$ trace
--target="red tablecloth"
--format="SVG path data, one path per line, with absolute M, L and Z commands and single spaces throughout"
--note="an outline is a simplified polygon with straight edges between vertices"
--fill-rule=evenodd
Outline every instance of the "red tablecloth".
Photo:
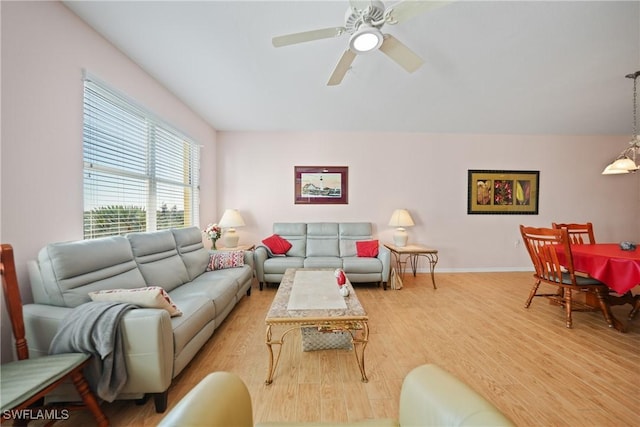
M 633 251 L 624 251 L 620 249 L 619 244 L 615 243 L 609 244 L 594 244 L 572 245 L 571 249 L 573 257 L 574 270 L 584 272 L 604 283 L 620 294 L 623 294 L 640 284 L 640 248 Z M 562 250 L 557 252 L 561 262 L 564 262 L 564 255 Z

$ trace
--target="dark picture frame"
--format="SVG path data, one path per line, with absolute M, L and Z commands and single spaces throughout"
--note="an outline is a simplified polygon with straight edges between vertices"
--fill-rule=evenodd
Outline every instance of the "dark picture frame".
M 348 204 L 348 167 L 344 166 L 294 166 L 294 182 L 295 204 Z
M 468 193 L 467 214 L 498 214 L 521 215 L 537 215 L 539 198 L 539 171 L 497 170 L 468 170 Z

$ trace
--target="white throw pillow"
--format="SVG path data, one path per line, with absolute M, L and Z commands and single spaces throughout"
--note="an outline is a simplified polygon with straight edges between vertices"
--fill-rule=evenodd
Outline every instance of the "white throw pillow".
M 159 308 L 167 310 L 172 317 L 182 315 L 182 313 L 173 302 L 165 290 L 159 286 L 149 286 L 149 287 L 130 289 L 113 289 L 94 292 L 90 292 L 89 295 L 92 301 L 114 302 L 129 303 L 145 308 Z

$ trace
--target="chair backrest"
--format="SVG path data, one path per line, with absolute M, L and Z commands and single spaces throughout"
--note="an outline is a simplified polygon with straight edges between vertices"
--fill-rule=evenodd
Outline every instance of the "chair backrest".
M 158 427 L 194 426 L 225 427 L 231 426 L 238 427 L 253 427 L 253 412 L 251 398 L 248 388 L 243 381 L 236 373 L 217 371 L 207 375 L 180 400 L 159 423 Z M 281 423 L 273 423 L 274 426 Z
M 564 270 L 569 273 L 574 284 L 575 282 L 575 275 L 567 228 L 545 228 L 527 227 L 520 224 L 520 229 L 523 241 L 534 265 L 536 275 L 539 279 L 554 283 L 561 284 L 563 278 L 562 274 Z M 561 265 L 558 258 L 556 249 L 561 246 L 565 256 L 565 262 Z
M 583 223 L 558 223 L 552 222 L 552 228 L 557 229 L 565 228 L 568 232 L 569 239 L 571 244 L 594 244 L 596 243 L 593 230 L 593 226 L 591 222 Z
M 408 373 L 403 382 L 401 390 L 399 408 L 399 426 L 456 426 L 460 427 L 471 426 L 488 426 L 503 427 L 516 425 L 494 405 L 458 378 L 436 365 L 426 364 L 417 367 Z
M 0 247 L 0 272 L 2 276 L 2 283 L 5 301 L 6 306 L 11 323 L 16 346 L 17 356 L 19 360 L 28 359 L 29 357 L 27 343 L 25 337 L 25 331 L 22 307 L 22 302 L 15 267 L 13 249 L 10 244 L 2 244 Z

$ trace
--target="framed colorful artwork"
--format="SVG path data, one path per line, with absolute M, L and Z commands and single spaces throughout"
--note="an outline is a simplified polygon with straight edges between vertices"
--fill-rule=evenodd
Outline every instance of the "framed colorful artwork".
M 467 214 L 527 214 L 534 215 L 538 214 L 539 188 L 539 171 L 480 170 L 468 170 L 468 199 Z
M 295 204 L 348 204 L 348 167 L 342 166 L 294 166 L 294 182 Z

